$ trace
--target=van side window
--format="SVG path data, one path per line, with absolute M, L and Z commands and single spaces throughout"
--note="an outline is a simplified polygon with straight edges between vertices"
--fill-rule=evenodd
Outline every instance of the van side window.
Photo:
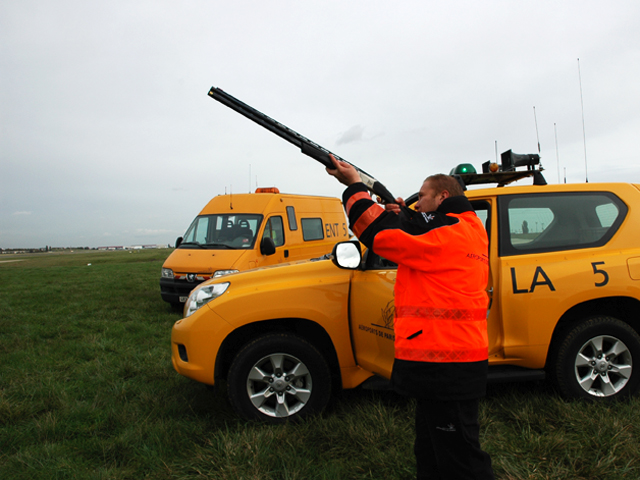
M 506 195 L 499 198 L 500 232 L 500 241 L 499 248 L 501 256 L 568 250 L 603 246 L 615 233 L 627 214 L 628 208 L 619 198 L 608 192 L 580 192 L 574 193 L 536 194 L 526 195 Z
M 209 225 L 209 216 L 201 216 L 196 218 L 188 234 L 184 239 L 189 242 L 206 243 Z
M 282 217 L 278 216 L 274 216 L 270 217 L 265 226 L 265 229 L 263 234 L 263 238 L 270 238 L 273 240 L 276 247 L 281 246 L 285 244 L 283 222 Z
M 322 222 L 322 218 L 301 218 L 301 224 L 303 233 L 303 237 L 304 241 L 320 240 L 324 238 L 324 234 Z
M 292 206 L 287 206 L 286 209 L 287 216 L 288 220 L 289 230 L 294 231 L 298 229 L 297 224 L 295 210 L 296 209 Z

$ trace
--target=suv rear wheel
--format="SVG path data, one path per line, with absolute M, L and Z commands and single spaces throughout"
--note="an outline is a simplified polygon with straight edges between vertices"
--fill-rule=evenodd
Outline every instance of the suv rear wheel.
M 287 420 L 298 420 L 322 410 L 328 402 L 331 391 L 331 376 L 326 361 L 315 347 L 302 338 L 291 334 L 271 334 L 257 338 L 242 348 L 232 362 L 227 376 L 228 394 L 231 405 L 242 417 L 275 423 L 280 423 Z
M 632 395 L 637 391 L 640 384 L 640 337 L 628 324 L 611 317 L 603 316 L 588 319 L 572 329 L 559 346 L 551 372 L 562 394 L 567 397 L 591 399 Z

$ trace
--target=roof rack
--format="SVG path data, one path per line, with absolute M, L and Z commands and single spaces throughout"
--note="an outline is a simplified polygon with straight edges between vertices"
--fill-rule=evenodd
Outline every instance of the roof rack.
M 482 173 L 477 173 L 472 164 L 461 164 L 451 170 L 450 175 L 455 176 L 465 189 L 467 185 L 488 184 L 496 184 L 500 187 L 527 177 L 533 177 L 533 185 L 546 185 L 547 183 L 542 174 L 543 168 L 539 165 L 541 157 L 537 154 L 514 154 L 511 149 L 501 154 L 501 164 L 488 161 L 482 164 Z M 516 170 L 517 167 L 526 167 L 526 170 Z M 538 165 L 537 169 L 534 167 Z

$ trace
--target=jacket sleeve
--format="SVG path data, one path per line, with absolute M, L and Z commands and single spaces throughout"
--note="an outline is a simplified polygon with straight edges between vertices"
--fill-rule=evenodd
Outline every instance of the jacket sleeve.
M 343 194 L 343 201 L 352 231 L 364 245 L 391 260 L 397 261 L 374 249 L 374 239 L 380 232 L 388 230 L 400 230 L 410 235 L 420 235 L 442 224 L 437 216 L 428 223 L 422 214 L 405 207 L 402 208 L 400 214 L 388 211 L 372 200 L 371 195 L 363 183 L 357 183 L 348 187 Z M 412 248 L 408 242 L 403 245 L 395 245 L 400 250 Z

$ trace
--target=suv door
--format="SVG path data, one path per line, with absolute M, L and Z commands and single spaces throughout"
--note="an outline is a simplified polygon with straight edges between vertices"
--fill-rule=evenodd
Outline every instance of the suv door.
M 489 298 L 487 317 L 487 323 L 489 350 L 489 356 L 490 360 L 495 360 L 502 357 L 503 334 L 502 319 L 500 313 L 501 298 L 499 294 L 500 274 L 497 251 L 498 242 L 496 241 L 497 233 L 495 208 L 496 200 L 492 197 L 480 199 L 473 199 L 471 203 L 478 216 L 485 226 L 489 241 L 489 277 L 486 290 Z
M 368 249 L 365 253 L 364 270 L 354 270 L 351 285 L 349 311 L 351 333 L 354 351 L 358 365 L 367 370 L 386 378 L 390 378 L 394 357 L 394 335 L 393 324 L 395 311 L 394 306 L 393 290 L 396 277 L 397 266 L 392 262 L 387 261 Z
M 498 234 L 500 314 L 503 321 L 505 356 L 511 363 L 531 368 L 543 368 L 545 363 L 547 352 L 555 326 L 562 315 L 573 306 L 594 297 L 594 288 L 606 297 L 606 285 L 611 275 L 628 275 L 624 257 L 608 255 L 601 247 L 614 235 L 627 213 L 627 207 L 619 198 L 608 192 L 572 192 L 500 195 L 497 202 L 499 218 Z

